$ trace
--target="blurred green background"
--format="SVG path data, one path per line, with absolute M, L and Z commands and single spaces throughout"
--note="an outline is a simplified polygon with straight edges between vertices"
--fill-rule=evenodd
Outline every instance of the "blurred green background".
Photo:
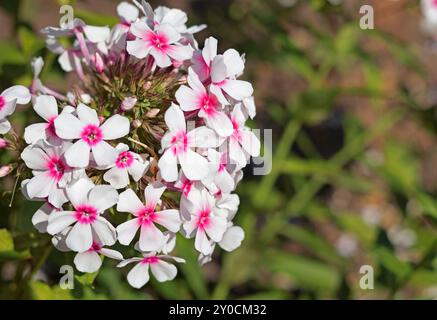
M 218 38 L 221 52 L 232 46 L 247 55 L 246 78 L 254 83 L 258 113 L 253 127 L 273 130 L 273 170 L 268 176 L 252 176 L 250 167 L 238 189 L 242 205 L 235 221 L 246 231 L 246 238 L 241 248 L 232 253 L 217 252 L 213 261 L 201 268 L 196 262 L 197 258 L 192 241 L 178 239 L 176 254 L 187 259 L 175 281 L 162 284 L 153 281 L 141 291 L 131 289 L 125 280 L 126 270 L 116 270 L 112 261 L 106 261 L 98 274 L 83 276 L 77 272 L 74 291 L 62 290 L 58 287 L 59 266 L 72 263 L 73 255 L 55 252 L 48 243 L 49 238 L 37 234 L 29 220 L 40 204 L 25 202 L 20 193 L 16 195 L 12 208 L 8 207 L 15 180 L 13 176 L 1 180 L 0 229 L 0 298 L 61 299 L 423 299 L 437 299 L 437 169 L 437 95 L 436 44 L 421 28 L 420 2 L 411 0 L 388 1 L 260 0 L 232 0 L 150 1 L 153 6 L 166 5 L 188 11 L 190 24 L 207 23 L 208 29 L 199 34 L 199 44 L 210 34 Z M 41 79 L 50 86 L 63 91 L 77 80 L 63 74 L 52 55 L 46 51 L 39 31 L 43 26 L 59 24 L 59 4 L 73 4 L 76 16 L 91 24 L 114 25 L 117 1 L 91 0 L 66 1 L 44 0 L 0 0 L 0 89 L 15 84 L 31 84 L 30 60 L 40 54 L 47 62 Z M 364 4 L 372 4 L 375 14 L 375 30 L 359 29 L 359 7 Z M 360 267 L 367 264 L 374 268 L 374 290 L 360 289 Z M 23 109 L 13 117 L 19 128 L 32 120 L 32 112 Z M 3 152 L 0 157 L 2 165 L 12 160 Z

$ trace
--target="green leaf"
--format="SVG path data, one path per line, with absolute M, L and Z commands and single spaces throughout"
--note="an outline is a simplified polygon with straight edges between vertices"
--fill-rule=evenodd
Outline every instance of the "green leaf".
M 75 278 L 78 282 L 87 287 L 92 286 L 99 272 L 97 271 L 98 272 L 90 273 L 86 273 L 80 276 L 76 275 Z
M 5 260 L 21 260 L 26 259 L 30 257 L 30 251 L 26 250 L 19 252 L 15 251 L 14 246 L 12 235 L 10 234 L 8 230 L 4 229 L 0 229 L 0 261 Z
M 71 300 L 72 298 L 71 291 L 62 289 L 58 286 L 51 287 L 44 283 L 39 281 L 35 281 L 30 284 L 31 294 L 33 299 L 38 300 Z
M 38 51 L 44 48 L 45 44 L 41 39 L 37 38 L 33 32 L 25 27 L 20 27 L 18 31 L 18 35 L 22 49 L 25 55 L 30 58 L 36 55 Z
M 384 247 L 378 247 L 375 251 L 376 256 L 379 263 L 399 278 L 403 278 L 410 272 L 412 268 L 409 264 L 398 259 L 388 248 Z
M 5 229 L 0 229 L 0 252 L 3 251 L 10 251 L 14 250 L 14 247 L 12 235 Z

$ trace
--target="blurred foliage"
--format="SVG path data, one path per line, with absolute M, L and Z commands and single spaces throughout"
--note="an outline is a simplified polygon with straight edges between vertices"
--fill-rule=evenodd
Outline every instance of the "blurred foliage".
M 437 210 L 435 178 L 427 188 L 424 182 L 424 149 L 419 147 L 419 134 L 435 141 L 437 133 L 435 106 L 428 106 L 411 87 L 408 78 L 397 78 L 389 90 L 382 71 L 387 61 L 410 76 L 426 81 L 429 72 L 406 44 L 379 29 L 362 31 L 358 23 L 359 0 L 355 6 L 332 5 L 326 0 L 297 1 L 297 5 L 283 6 L 294 1 L 235 0 L 183 1 L 194 23 L 205 22 L 210 26 L 201 36 L 213 35 L 220 39 L 220 48 L 234 47 L 247 55 L 247 78 L 255 83 L 259 112 L 253 127 L 273 129 L 273 170 L 268 176 L 255 177 L 250 167 L 238 191 L 242 206 L 236 218 L 247 234 L 241 248 L 232 253 L 217 253 L 214 261 L 200 268 L 192 243 L 178 238 L 177 255 L 187 258 L 176 281 L 160 284 L 153 281 L 142 291 L 132 290 L 125 279 L 126 270 L 115 270 L 112 262 L 105 260 L 101 271 L 94 275 L 76 275 L 74 291 L 62 290 L 58 287 L 60 265 L 72 263 L 73 256 L 51 250 L 50 239 L 39 236 L 29 221 L 38 204 L 25 202 L 17 191 L 12 208 L 8 207 L 15 181 L 14 177 L 2 180 L 1 189 L 3 195 L 0 206 L 0 296 L 6 298 L 63 299 L 284 299 L 437 298 Z M 65 89 L 65 78 L 35 29 L 32 11 L 39 9 L 32 0 L 2 1 L 0 5 L 12 20 L 13 32 L 8 39 L 0 40 L 0 85 L 4 88 L 16 83 L 29 84 L 31 79 L 29 63 L 33 56 L 41 55 L 47 61 L 42 78 L 46 83 Z M 111 13 L 86 10 L 85 1 L 77 1 L 76 14 L 88 23 L 112 25 L 115 21 Z M 362 290 L 359 286 L 361 265 L 372 265 L 375 271 L 375 290 Z M 15 114 L 14 120 L 22 126 L 34 116 L 28 110 Z M 418 128 L 410 140 L 398 134 L 412 125 Z M 418 11 L 417 1 L 412 1 L 405 9 Z M 179 2 L 151 1 L 155 5 L 168 3 L 177 7 Z M 1 155 L 1 164 L 11 160 L 7 155 Z M 75 1 L 53 1 L 53 5 Z M 56 16 L 46 24 L 54 24 Z

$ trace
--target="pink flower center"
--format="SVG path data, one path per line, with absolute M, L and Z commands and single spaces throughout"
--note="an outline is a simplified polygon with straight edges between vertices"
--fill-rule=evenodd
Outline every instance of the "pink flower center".
M 437 8 L 437 0 L 433 0 L 432 2 L 432 6 L 436 8 Z
M 5 99 L 1 96 L 0 97 L 0 111 L 3 109 L 6 104 L 6 103 Z
M 167 37 L 163 34 L 156 34 L 152 32 L 150 32 L 146 38 L 146 40 L 150 46 L 162 51 L 166 51 L 169 47 L 169 42 Z
M 200 100 L 199 104 L 201 109 L 209 116 L 211 116 L 215 114 L 216 113 L 219 106 L 217 98 L 213 95 L 211 95 L 205 94 Z
M 49 136 L 52 137 L 57 137 L 54 123 L 57 117 L 56 116 L 49 119 L 49 121 L 46 128 L 47 131 Z
M 75 212 L 75 217 L 78 222 L 84 224 L 91 224 L 96 220 L 97 216 L 97 211 L 94 207 L 87 205 L 82 205 L 77 208 Z
M 210 217 L 211 210 L 209 209 L 203 209 L 203 211 L 201 211 L 198 217 L 197 224 L 198 228 L 202 230 L 206 228 L 209 224 L 211 220 Z
M 140 262 L 143 264 L 153 264 L 158 263 L 160 259 L 156 256 L 152 256 L 150 257 L 144 257 L 142 261 Z
M 83 130 L 81 134 L 81 138 L 86 142 L 87 142 L 89 146 L 94 146 L 101 142 L 103 139 L 103 134 L 100 128 L 94 125 L 90 124 L 83 129 Z
M 102 248 L 103 247 L 99 244 L 95 242 L 94 241 L 91 247 L 88 251 L 91 252 L 99 252 Z
M 133 164 L 134 158 L 131 152 L 127 151 L 124 151 L 120 153 L 116 161 L 116 164 L 117 168 L 121 169 L 130 167 Z
M 189 194 L 193 185 L 193 182 L 187 179 L 185 179 L 182 183 L 181 190 L 182 190 L 185 197 L 188 197 Z
M 46 164 L 46 166 L 49 172 L 50 177 L 57 182 L 59 182 L 62 178 L 66 169 L 66 166 L 64 162 L 59 158 L 55 156 L 53 156 Z
M 138 221 L 139 225 L 148 225 L 152 223 L 156 220 L 157 216 L 153 207 L 144 207 L 138 214 Z
M 177 155 L 186 152 L 188 147 L 188 138 L 186 132 L 182 131 L 181 131 L 172 137 L 171 142 L 171 148 L 174 155 Z

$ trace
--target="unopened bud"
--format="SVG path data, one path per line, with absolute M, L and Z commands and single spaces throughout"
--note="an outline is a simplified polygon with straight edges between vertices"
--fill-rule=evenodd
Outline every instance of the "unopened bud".
M 0 168 L 0 178 L 6 177 L 8 175 L 13 171 L 13 166 L 11 165 L 5 165 L 1 167 Z
M 134 120 L 132 123 L 132 125 L 134 128 L 138 128 L 141 127 L 142 123 L 141 121 L 137 119 L 138 120 Z
M 98 73 L 102 73 L 104 71 L 105 67 L 104 61 L 99 53 L 96 53 L 93 57 L 93 61 L 95 69 Z
M 6 149 L 4 148 L 8 147 L 8 142 L 5 140 L 0 138 L 0 149 Z
M 131 110 L 135 107 L 137 100 L 137 98 L 132 96 L 133 97 L 128 97 L 124 98 L 123 102 L 122 102 L 120 107 L 122 111 L 127 111 Z

